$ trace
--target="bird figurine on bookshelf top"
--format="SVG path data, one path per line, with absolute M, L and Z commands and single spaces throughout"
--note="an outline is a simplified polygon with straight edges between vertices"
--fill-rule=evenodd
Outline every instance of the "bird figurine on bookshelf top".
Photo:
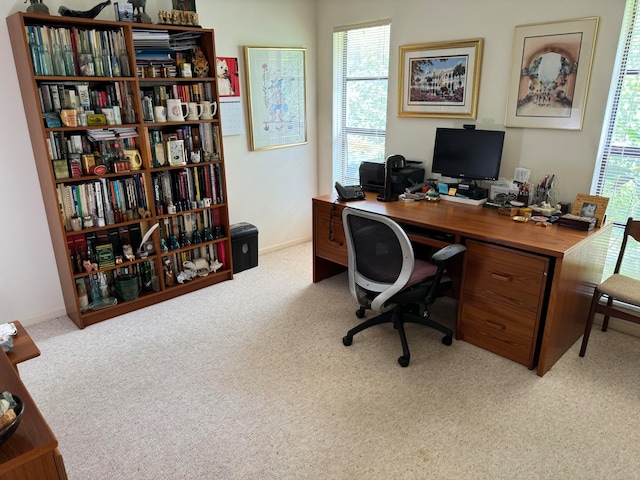
M 146 0 L 128 0 L 128 4 L 129 3 L 133 4 L 134 9 L 136 12 L 134 16 L 135 22 L 140 23 L 152 23 L 151 17 L 146 13 Z
M 103 2 L 98 4 L 92 8 L 88 10 L 84 11 L 73 10 L 68 8 L 64 6 L 59 6 L 58 13 L 62 16 L 81 18 L 93 19 L 107 6 L 111 4 L 111 0 L 107 0 Z
M 50 14 L 49 10 L 47 6 L 43 4 L 42 0 L 30 0 L 30 5 L 27 9 L 27 13 Z M 27 0 L 25 0 L 25 5 L 27 2 Z

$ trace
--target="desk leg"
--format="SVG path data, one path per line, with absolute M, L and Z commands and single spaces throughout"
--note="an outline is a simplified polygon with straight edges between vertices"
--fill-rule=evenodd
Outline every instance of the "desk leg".
M 341 265 L 322 258 L 314 255 L 313 270 L 313 282 L 316 283 L 320 281 L 345 271 L 346 267 Z

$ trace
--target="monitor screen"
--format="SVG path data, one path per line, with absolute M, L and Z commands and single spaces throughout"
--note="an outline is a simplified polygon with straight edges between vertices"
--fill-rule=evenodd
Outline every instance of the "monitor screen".
M 432 166 L 432 172 L 448 177 L 475 180 L 498 180 L 505 132 L 499 131 L 467 129 L 437 128 L 436 133 Z

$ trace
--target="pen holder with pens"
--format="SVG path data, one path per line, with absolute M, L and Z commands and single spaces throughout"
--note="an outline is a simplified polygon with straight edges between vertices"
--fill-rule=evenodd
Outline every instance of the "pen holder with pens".
M 528 193 L 519 193 L 517 196 L 517 201 L 522 203 L 525 207 L 529 205 L 529 197 Z

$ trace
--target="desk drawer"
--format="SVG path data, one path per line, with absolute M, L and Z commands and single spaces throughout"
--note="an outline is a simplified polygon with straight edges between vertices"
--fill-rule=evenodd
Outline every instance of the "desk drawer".
M 466 257 L 464 285 L 464 289 L 500 302 L 522 308 L 531 311 L 538 311 L 546 279 L 546 273 L 548 269 L 548 259 L 542 257 L 492 245 L 469 240 L 466 245 L 468 249 Z
M 348 261 L 347 244 L 342 223 L 342 212 L 345 206 L 331 204 L 320 202 L 313 202 L 314 213 L 313 217 L 314 221 L 313 228 L 315 255 L 339 264 L 344 266 L 348 266 Z
M 459 338 L 480 347 L 524 365 L 533 369 L 533 362 L 537 320 L 536 313 L 495 301 L 471 291 L 465 290 L 461 311 L 461 320 L 459 326 Z

